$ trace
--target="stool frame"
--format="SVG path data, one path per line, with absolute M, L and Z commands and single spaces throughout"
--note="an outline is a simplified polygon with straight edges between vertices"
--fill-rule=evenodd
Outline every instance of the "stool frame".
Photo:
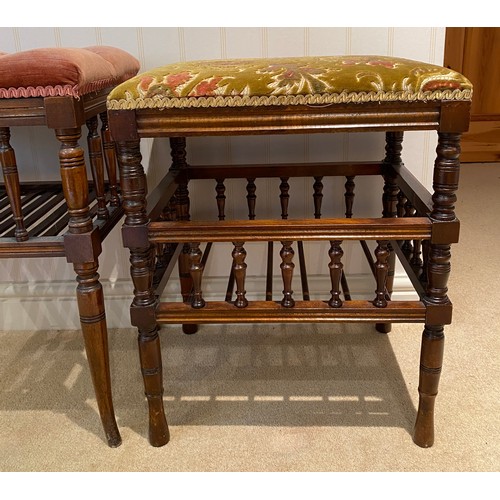
M 5 183 L 1 193 L 3 205 L 10 204 L 10 213 L 3 222 L 7 230 L 13 219 L 15 227 L 4 233 L 0 240 L 0 258 L 65 257 L 74 267 L 78 283 L 76 291 L 82 332 L 99 411 L 108 445 L 114 447 L 121 445 L 121 437 L 116 423 L 112 399 L 107 332 L 103 292 L 98 273 L 98 257 L 102 250 L 101 243 L 123 215 L 119 193 L 117 175 L 115 146 L 110 135 L 106 110 L 106 99 L 111 88 L 84 95 L 79 98 L 64 96 L 0 99 L 0 159 Z M 45 126 L 53 130 L 60 144 L 59 161 L 61 182 L 21 184 L 14 151 L 10 144 L 11 127 Z M 83 149 L 79 144 L 83 124 L 88 128 L 88 144 L 93 183 L 89 183 Z M 25 212 L 23 204 L 42 194 L 36 211 Z M 51 211 L 63 198 L 67 205 Z M 99 117 L 103 126 L 98 134 Z M 105 168 L 109 180 L 105 184 Z
M 452 305 L 446 292 L 450 268 L 450 245 L 458 241 L 459 223 L 454 210 L 459 174 L 460 137 L 469 127 L 470 101 L 415 101 L 410 102 L 357 103 L 321 106 L 274 106 L 219 108 L 108 110 L 110 126 L 117 147 L 125 220 L 122 230 L 124 246 L 130 249 L 134 297 L 131 307 L 131 321 L 138 329 L 139 352 L 149 410 L 149 439 L 152 446 L 163 446 L 170 439 L 164 411 L 161 353 L 158 332 L 158 324 L 183 324 L 185 333 L 194 333 L 197 324 L 208 323 L 289 322 L 373 322 L 381 332 L 389 331 L 391 322 L 416 322 L 424 324 L 421 349 L 418 409 L 413 438 L 417 446 L 428 447 L 434 443 L 434 406 L 443 360 L 444 326 L 451 323 Z M 346 175 L 346 219 L 225 221 L 223 216 L 217 221 L 190 221 L 188 187 L 189 179 L 212 178 L 217 181 L 217 202 L 222 208 L 224 200 L 223 178 L 237 177 L 249 179 L 249 208 L 252 203 L 252 181 L 259 176 L 270 177 L 269 165 L 191 166 L 186 162 L 185 138 L 195 136 L 220 136 L 264 134 L 363 132 L 386 132 L 386 155 L 382 161 L 284 165 L 273 166 L 273 176 L 283 177 L 282 201 L 286 205 L 288 176 L 310 175 L 315 177 L 315 203 L 321 199 L 320 176 L 325 175 Z M 329 267 L 332 280 L 332 298 L 328 301 L 295 301 L 291 295 L 291 277 L 293 269 L 291 241 L 326 240 L 331 242 Z M 242 244 L 249 241 L 278 241 L 283 245 L 281 254 L 284 296 L 282 302 L 264 301 L 247 302 L 244 296 L 245 251 Z M 342 243 L 344 240 L 375 240 L 377 244 L 372 270 L 378 284 L 374 301 L 340 301 Z M 204 302 L 201 286 L 204 257 L 199 249 L 200 242 L 230 242 L 234 243 L 233 270 L 237 285 L 237 301 Z M 401 155 L 404 131 L 435 130 L 438 134 L 432 197 L 403 165 Z M 384 179 L 382 218 L 352 219 L 352 179 L 357 175 L 382 175 Z M 141 138 L 169 137 L 172 145 L 172 166 L 164 178 L 148 196 L 140 148 Z M 395 253 L 399 256 L 419 296 L 417 301 L 390 301 Z M 178 258 L 183 302 L 163 303 L 157 297 Z M 405 249 L 405 242 L 416 242 L 412 256 Z M 420 262 L 420 249 L 423 249 L 424 263 Z

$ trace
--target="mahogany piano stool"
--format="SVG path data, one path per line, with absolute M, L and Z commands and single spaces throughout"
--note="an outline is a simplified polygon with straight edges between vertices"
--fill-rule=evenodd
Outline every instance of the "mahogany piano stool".
M 0 258 L 64 257 L 72 264 L 77 276 L 77 298 L 82 331 L 98 407 L 107 442 L 112 447 L 120 446 L 121 439 L 115 418 L 111 391 L 107 331 L 103 293 L 98 274 L 98 257 L 101 252 L 101 243 L 123 215 L 119 194 L 115 147 L 109 131 L 106 108 L 106 97 L 113 87 L 137 74 L 140 64 L 134 57 L 118 48 L 103 46 L 82 48 L 43 48 L 8 54 L 0 52 L 0 161 L 3 172 L 4 185 L 0 185 Z M 10 143 L 10 128 L 22 126 L 43 126 L 53 129 L 60 144 L 59 156 L 60 178 L 58 182 L 48 181 L 21 183 L 14 151 Z M 83 149 L 79 145 L 82 124 L 88 127 L 88 145 L 93 181 L 89 184 Z M 109 181 L 105 182 L 104 167 Z M 99 135 L 99 116 L 101 120 L 101 130 Z
M 116 87 L 109 95 L 107 104 L 111 133 L 116 143 L 125 220 L 122 230 L 124 246 L 130 249 L 134 297 L 131 306 L 131 323 L 138 328 L 139 353 L 149 411 L 149 441 L 154 446 L 162 446 L 170 440 L 163 405 L 162 363 L 158 332 L 159 324 L 182 324 L 185 333 L 193 333 L 203 323 L 374 322 L 379 332 L 388 332 L 392 322 L 424 323 L 420 362 L 419 403 L 413 439 L 418 446 L 431 447 L 434 441 L 434 405 L 442 363 L 445 325 L 451 323 L 452 305 L 446 292 L 450 266 L 450 244 L 458 242 L 459 223 L 454 211 L 458 182 L 461 133 L 468 129 L 472 87 L 465 77 L 446 68 L 412 60 L 374 56 L 321 57 L 200 61 L 172 64 L 145 72 Z M 186 137 L 310 133 L 366 132 L 383 131 L 386 139 L 385 156 L 382 161 L 305 163 L 265 165 L 189 165 L 186 159 Z M 271 290 L 266 289 L 266 300 L 248 300 L 245 295 L 246 243 L 257 241 L 281 245 L 281 272 L 284 290 L 280 301 L 273 300 Z M 436 130 L 438 137 L 432 196 L 401 162 L 403 135 L 405 131 Z M 351 300 L 343 270 L 343 240 L 360 241 L 371 265 L 376 290 L 371 300 Z M 204 300 L 202 275 L 209 249 L 219 242 L 233 243 L 231 266 L 226 300 Z M 330 242 L 323 269 L 331 280 L 331 292 L 321 300 L 310 300 L 303 260 L 303 242 L 316 240 Z M 140 148 L 141 138 L 164 138 L 170 139 L 172 164 L 162 181 L 148 195 Z M 355 218 L 352 213 L 355 176 L 383 176 L 381 214 L 371 218 Z M 190 179 L 214 179 L 219 220 L 190 220 L 188 185 Z M 255 219 L 255 178 L 280 177 L 282 218 L 276 221 Z M 314 218 L 304 220 L 288 218 L 288 182 L 289 177 L 314 177 L 313 193 L 315 208 Z M 322 177 L 326 176 L 346 176 L 346 218 L 321 217 Z M 249 220 L 226 220 L 224 179 L 247 179 Z M 418 293 L 419 300 L 391 301 L 396 253 Z M 182 300 L 161 302 L 160 293 L 177 261 L 179 270 Z M 293 296 L 294 247 L 298 250 L 303 297 L 301 301 Z M 366 241 L 371 239 L 376 247 L 372 257 Z M 199 244 L 206 244 L 204 254 Z

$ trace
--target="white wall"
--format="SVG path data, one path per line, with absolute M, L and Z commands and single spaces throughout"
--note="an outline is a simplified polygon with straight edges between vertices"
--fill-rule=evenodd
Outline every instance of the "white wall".
M 131 28 L 4 28 L 0 29 L 0 51 L 13 52 L 39 47 L 59 46 L 80 47 L 91 45 L 114 45 L 130 52 L 141 61 L 141 71 L 179 60 L 254 57 L 360 54 L 392 55 L 443 64 L 445 28 Z M 0 260 L 0 329 L 78 328 L 77 312 L 74 296 L 74 272 L 64 258 L 22 260 Z M 332 135 L 219 138 L 188 139 L 188 160 L 192 163 L 235 163 L 381 159 L 384 154 L 384 134 L 369 133 L 361 135 Z M 128 252 L 122 249 L 119 227 L 106 239 L 100 261 L 100 276 L 105 289 L 108 324 L 112 327 L 127 327 L 130 290 Z M 58 144 L 51 132 L 41 128 L 17 128 L 12 130 L 12 144 L 16 152 L 19 170 L 23 180 L 54 179 L 58 176 L 57 157 Z M 436 141 L 433 132 L 408 133 L 404 146 L 404 162 L 429 189 Z M 149 182 L 152 186 L 169 166 L 168 146 L 164 141 L 143 141 L 144 165 L 147 169 Z M 313 213 L 311 180 L 290 180 L 291 190 L 290 216 L 309 217 Z M 196 182 L 191 187 L 193 217 L 215 216 L 214 186 Z M 379 212 L 381 183 L 359 178 L 356 189 L 355 214 L 373 208 Z M 278 182 L 257 182 L 257 214 L 279 214 Z M 246 216 L 246 207 L 240 201 L 245 193 L 244 184 L 233 181 L 227 181 L 227 216 Z M 324 198 L 325 210 L 341 213 L 343 201 L 343 180 L 325 180 L 325 194 L 332 192 L 334 196 Z M 344 260 L 349 272 L 362 276 L 368 272 L 358 247 L 354 246 Z M 248 253 L 249 275 L 259 275 L 264 267 L 260 252 Z M 325 248 L 314 247 L 308 260 L 310 273 L 322 273 L 319 263 Z M 207 276 L 218 276 L 226 272 L 224 261 L 211 262 L 206 271 Z

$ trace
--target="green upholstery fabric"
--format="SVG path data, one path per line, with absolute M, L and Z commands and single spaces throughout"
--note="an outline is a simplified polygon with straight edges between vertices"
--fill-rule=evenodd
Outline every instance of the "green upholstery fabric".
M 472 85 L 464 76 L 450 69 L 422 62 L 399 58 L 376 56 L 330 56 L 326 57 L 312 57 L 199 61 L 183 62 L 160 67 L 138 75 L 115 88 L 108 97 L 108 109 L 216 107 L 345 103 L 354 102 L 451 100 L 470 100 L 472 95 Z

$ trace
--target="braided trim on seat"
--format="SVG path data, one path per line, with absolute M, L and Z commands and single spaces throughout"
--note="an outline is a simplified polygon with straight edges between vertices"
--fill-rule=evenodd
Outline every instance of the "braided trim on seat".
M 108 78 L 100 80 L 95 80 L 82 86 L 78 85 L 61 85 L 39 86 L 0 88 L 0 98 L 18 98 L 41 97 L 70 96 L 77 99 L 86 94 L 114 86 L 134 76 L 135 72 L 131 72 L 119 76 L 119 78 Z
M 129 96 L 124 99 L 108 99 L 107 106 L 110 110 L 129 109 L 164 109 L 238 107 L 251 106 L 251 107 L 285 105 L 319 105 L 376 102 L 402 102 L 453 101 L 470 101 L 472 97 L 472 89 L 452 90 L 421 91 L 416 93 L 408 91 L 388 92 L 383 91 L 371 92 L 345 92 L 329 94 L 319 94 L 280 96 L 221 96 L 168 98 L 162 97 L 154 98 L 133 98 Z

